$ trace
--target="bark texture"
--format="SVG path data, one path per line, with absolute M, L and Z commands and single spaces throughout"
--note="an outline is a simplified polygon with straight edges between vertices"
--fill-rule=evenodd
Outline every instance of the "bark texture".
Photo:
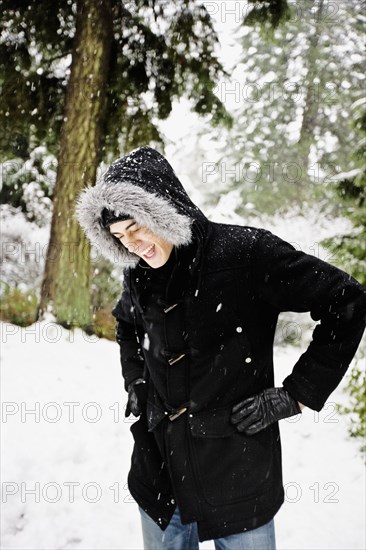
M 106 92 L 112 39 L 112 13 L 111 0 L 77 0 L 76 29 L 72 57 L 70 78 L 67 91 L 63 125 L 61 133 L 57 175 L 53 204 L 53 214 L 50 239 L 47 255 L 40 304 L 38 310 L 38 320 L 48 308 L 52 311 L 58 322 L 67 326 L 88 326 L 91 316 L 89 290 L 90 246 L 74 214 L 76 197 L 85 185 L 95 183 L 97 167 L 101 159 L 101 150 L 105 117 Z

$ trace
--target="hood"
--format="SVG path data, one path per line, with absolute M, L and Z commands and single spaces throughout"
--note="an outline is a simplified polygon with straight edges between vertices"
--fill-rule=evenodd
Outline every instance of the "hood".
M 76 217 L 91 243 L 96 246 L 104 257 L 125 267 L 136 267 L 141 260 L 140 256 L 131 252 L 101 224 L 101 213 L 104 207 L 118 214 L 127 214 L 139 224 L 144 226 L 160 237 L 179 248 L 196 240 L 203 248 L 208 220 L 199 208 L 192 202 L 167 159 L 156 150 L 148 146 L 144 146 L 115 161 L 104 175 L 102 180 L 94 186 L 87 186 L 76 199 Z

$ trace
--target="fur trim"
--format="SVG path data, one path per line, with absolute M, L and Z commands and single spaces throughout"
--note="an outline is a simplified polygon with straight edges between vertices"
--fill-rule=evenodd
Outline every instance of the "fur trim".
M 100 220 L 101 212 L 105 207 L 119 214 L 125 213 L 131 216 L 136 222 L 177 247 L 189 244 L 192 239 L 192 231 L 191 226 L 195 219 L 179 213 L 171 202 L 154 193 L 150 193 L 141 187 L 128 182 L 108 183 L 104 181 L 94 186 L 88 186 L 80 194 L 77 199 L 75 213 L 78 221 L 93 245 L 97 247 L 103 256 L 126 267 L 136 267 L 141 257 L 131 252 L 105 229 Z

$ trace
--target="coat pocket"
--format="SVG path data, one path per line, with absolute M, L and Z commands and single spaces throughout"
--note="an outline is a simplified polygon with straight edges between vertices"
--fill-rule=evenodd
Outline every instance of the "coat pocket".
M 236 432 L 236 427 L 229 422 L 231 411 L 228 407 L 224 409 L 219 409 L 197 413 L 189 416 L 189 423 L 191 432 L 194 437 L 198 437 L 221 438 L 231 436 Z
M 158 493 L 167 493 L 171 491 L 171 484 L 166 464 L 161 454 L 155 438 L 154 434 L 148 431 L 148 427 L 145 415 L 140 415 L 139 419 L 129 427 L 134 439 L 134 445 L 131 460 L 131 468 L 130 472 L 139 483 L 140 486 L 144 486 Z
M 273 431 L 271 426 L 254 435 L 248 436 L 239 432 L 229 421 L 231 409 L 207 411 L 189 417 L 192 451 L 198 478 L 204 498 L 212 505 L 223 505 L 233 501 L 241 501 L 253 498 L 267 491 L 271 482 L 273 482 Z

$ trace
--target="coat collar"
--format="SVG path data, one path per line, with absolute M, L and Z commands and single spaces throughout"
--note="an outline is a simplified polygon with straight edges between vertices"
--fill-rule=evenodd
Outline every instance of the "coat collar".
M 209 220 L 206 217 L 203 221 L 193 223 L 192 230 L 194 236 L 192 240 L 187 246 L 175 247 L 167 263 L 161 268 L 155 270 L 146 264 L 142 258 L 137 267 L 143 272 L 144 283 L 148 275 L 152 281 L 156 280 L 160 277 L 166 279 L 165 300 L 168 303 L 176 299 L 181 300 L 187 287 L 187 281 L 189 281 L 190 293 L 195 300 L 199 295 L 202 283 L 202 276 L 204 271 L 205 249 L 212 230 Z

